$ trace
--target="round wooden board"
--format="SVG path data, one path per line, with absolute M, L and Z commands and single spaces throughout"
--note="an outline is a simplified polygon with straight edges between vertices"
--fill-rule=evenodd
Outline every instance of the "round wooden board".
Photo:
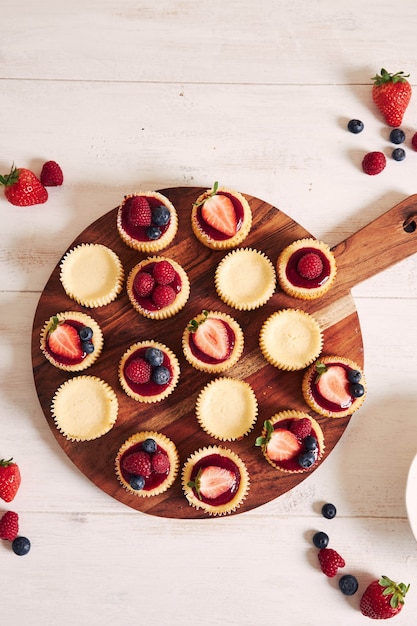
M 269 365 L 261 355 L 258 344 L 258 334 L 264 320 L 275 310 L 288 307 L 306 310 L 316 316 L 322 327 L 324 336 L 323 353 L 348 356 L 363 367 L 363 345 L 358 317 L 350 292 L 337 299 L 305 302 L 291 298 L 278 290 L 266 305 L 254 311 L 242 312 L 230 308 L 219 299 L 214 288 L 214 270 L 226 252 L 209 250 L 198 242 L 190 230 L 191 205 L 204 189 L 199 188 L 180 187 L 160 190 L 175 204 L 179 218 L 179 229 L 173 243 L 159 254 L 173 259 L 180 263 L 188 274 L 191 284 L 190 298 L 183 310 L 169 320 L 157 321 L 145 319 L 133 310 L 124 289 L 114 302 L 104 307 L 90 309 L 80 306 L 65 294 L 59 279 L 59 263 L 54 269 L 41 295 L 35 315 L 32 332 L 32 362 L 35 385 L 43 412 L 53 434 L 64 451 L 83 474 L 102 490 L 126 505 L 145 513 L 168 518 L 204 518 L 209 516 L 191 507 L 183 495 L 179 475 L 174 484 L 165 494 L 151 498 L 143 498 L 130 495 L 119 485 L 114 473 L 114 460 L 119 447 L 131 434 L 143 430 L 162 431 L 176 443 L 182 464 L 192 452 L 203 446 L 219 443 L 201 430 L 196 419 L 194 409 L 196 397 L 201 389 L 214 376 L 197 371 L 188 364 L 183 355 L 181 345 L 182 333 L 188 322 L 203 309 L 224 311 L 230 314 L 240 323 L 245 335 L 245 350 L 238 364 L 226 372 L 228 376 L 244 379 L 254 388 L 259 404 L 258 421 L 252 432 L 240 441 L 221 444 L 237 452 L 249 468 L 251 485 L 248 496 L 237 513 L 251 510 L 280 496 L 307 478 L 312 473 L 287 474 L 273 469 L 264 459 L 260 450 L 254 444 L 261 431 L 263 422 L 277 412 L 286 409 L 304 410 L 317 418 L 324 432 L 326 448 L 322 463 L 339 440 L 348 424 L 350 418 L 334 419 L 318 417 L 308 409 L 301 395 L 302 372 L 283 372 Z M 51 401 L 56 389 L 70 376 L 51 365 L 43 356 L 39 347 L 40 331 L 45 321 L 55 314 L 67 310 L 84 311 L 95 318 L 103 330 L 105 341 L 103 353 L 94 365 L 83 373 L 100 377 L 112 386 L 118 396 L 119 410 L 117 423 L 109 433 L 95 441 L 74 443 L 62 436 L 55 426 L 50 411 Z M 118 382 L 117 367 L 122 354 L 134 342 L 153 338 L 169 346 L 179 358 L 181 369 L 180 381 L 175 391 L 164 401 L 151 405 L 137 403 L 126 395 Z M 296 239 L 312 235 L 277 208 L 257 198 L 247 195 L 253 214 L 252 230 L 242 246 L 260 249 L 275 263 L 281 249 Z M 127 276 L 132 267 L 146 256 L 130 249 L 121 241 L 116 228 L 117 207 L 95 221 L 76 238 L 69 249 L 81 243 L 101 243 L 113 249 L 121 259 Z

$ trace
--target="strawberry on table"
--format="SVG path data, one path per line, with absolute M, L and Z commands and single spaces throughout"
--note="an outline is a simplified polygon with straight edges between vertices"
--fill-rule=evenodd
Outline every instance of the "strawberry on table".
M 15 497 L 21 483 L 21 476 L 19 467 L 12 458 L 8 460 L 2 459 L 0 461 L 0 498 L 7 502 L 11 502 Z
M 377 107 L 384 117 L 387 124 L 393 127 L 399 127 L 403 121 L 403 117 L 411 98 L 412 92 L 412 88 L 407 79 L 409 75 L 405 75 L 403 71 L 392 74 L 381 68 L 381 73 L 373 77 L 374 84 L 372 88 L 372 98 Z
M 19 521 L 18 514 L 12 511 L 7 511 L 0 519 L 0 539 L 5 540 L 12 541 L 18 536 L 19 528 Z
M 48 193 L 46 189 L 37 177 L 29 169 L 23 168 L 17 168 L 13 165 L 9 174 L 4 175 L 0 175 L 0 184 L 4 186 L 4 192 L 5 196 L 10 203 L 16 206 L 27 206 L 45 203 L 48 198 Z
M 409 585 L 402 583 L 397 583 L 393 581 L 386 576 L 382 576 L 380 579 L 372 581 L 365 590 L 360 601 L 360 610 L 362 614 L 373 619 L 387 619 L 396 615 L 401 611 L 404 604 L 405 596 L 409 589 Z
M 55 161 L 50 160 L 50 161 L 45 162 L 42 168 L 40 178 L 41 183 L 45 186 L 59 186 L 63 184 L 63 173 L 61 168 L 59 164 Z

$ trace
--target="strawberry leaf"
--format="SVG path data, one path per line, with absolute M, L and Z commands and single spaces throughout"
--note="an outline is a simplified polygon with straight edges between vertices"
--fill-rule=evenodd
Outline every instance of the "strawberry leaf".
M 215 195 L 216 195 L 218 188 L 219 185 L 217 181 L 213 184 L 213 185 L 212 189 L 204 194 L 204 195 L 203 199 L 198 202 L 194 202 L 192 206 L 198 207 L 202 205 L 207 200 L 211 197 Z
M 266 446 L 269 441 L 271 437 L 271 435 L 274 429 L 272 423 L 268 420 L 267 419 L 264 423 L 264 432 L 261 436 L 257 438 L 255 442 L 255 446 Z

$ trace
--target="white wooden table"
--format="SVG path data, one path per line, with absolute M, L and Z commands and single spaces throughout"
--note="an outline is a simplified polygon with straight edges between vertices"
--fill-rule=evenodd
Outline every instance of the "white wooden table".
M 34 311 L 48 277 L 68 245 L 91 222 L 118 204 L 125 193 L 181 185 L 210 187 L 215 180 L 268 201 L 284 211 L 315 236 L 335 245 L 417 190 L 417 154 L 410 149 L 411 136 L 417 129 L 417 93 L 412 100 L 404 121 L 407 157 L 401 164 L 390 159 L 389 131 L 371 102 L 371 77 L 382 68 L 406 71 L 417 92 L 416 3 L 387 1 L 277 0 L 170 0 L 74 0 L 70 3 L 20 0 L 2 3 L 0 29 L 0 170 L 7 173 L 12 163 L 38 171 L 45 160 L 58 160 L 65 174 L 64 186 L 51 189 L 47 204 L 16 209 L 0 196 L 0 287 L 0 456 L 16 458 L 24 479 L 13 504 L 0 503 L 0 513 L 10 508 L 19 512 L 21 532 L 31 538 L 32 548 L 26 557 L 16 557 L 4 542 L 1 546 L 0 622 L 18 626 L 141 624 L 250 626 L 284 624 L 299 626 L 362 625 L 368 621 L 358 611 L 359 593 L 348 600 L 319 569 L 311 539 L 314 530 L 325 530 L 346 561 L 346 573 L 356 574 L 362 588 L 381 573 L 411 584 L 404 611 L 395 619 L 398 626 L 415 624 L 417 609 L 417 548 L 406 515 L 404 496 L 408 469 L 417 449 L 417 332 L 417 255 L 355 288 L 353 293 L 361 322 L 369 393 L 363 408 L 353 417 L 344 436 L 320 468 L 291 492 L 251 512 L 223 519 L 177 521 L 140 514 L 101 492 L 80 473 L 57 445 L 40 408 L 32 378 L 30 342 Z M 364 153 L 380 149 L 389 156 L 385 172 L 373 178 L 362 173 L 360 165 Z M 325 500 L 337 504 L 337 519 L 324 521 L 319 510 Z M 363 119 L 366 130 L 354 136 L 345 129 L 349 118 Z

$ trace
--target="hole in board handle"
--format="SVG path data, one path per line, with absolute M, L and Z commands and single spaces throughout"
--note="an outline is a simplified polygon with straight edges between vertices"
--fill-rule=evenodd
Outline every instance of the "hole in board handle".
M 413 214 L 413 215 L 408 216 L 404 222 L 403 223 L 403 230 L 408 233 L 412 233 L 416 231 L 417 225 L 417 215 Z

